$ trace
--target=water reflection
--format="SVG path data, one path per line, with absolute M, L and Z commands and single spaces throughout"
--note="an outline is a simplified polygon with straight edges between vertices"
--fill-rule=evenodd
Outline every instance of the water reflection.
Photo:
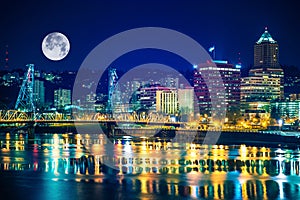
M 88 181 L 101 184 L 107 187 L 114 181 L 114 187 L 118 187 L 122 194 L 126 196 L 132 193 L 132 198 L 160 196 L 175 196 L 197 198 L 222 199 L 268 199 L 285 198 L 296 199 L 300 197 L 299 182 L 299 172 L 300 162 L 298 150 L 278 149 L 273 149 L 262 147 L 248 147 L 244 145 L 236 146 L 185 144 L 174 143 L 157 139 L 153 140 L 146 139 L 135 141 L 126 138 L 113 140 L 115 156 L 111 158 L 107 157 L 103 135 L 91 134 L 82 135 L 78 134 L 36 134 L 34 138 L 29 138 L 27 134 L 14 134 L 6 133 L 0 135 L 0 171 L 4 173 L 13 171 L 34 173 L 39 172 L 49 175 L 53 175 L 55 179 L 67 179 L 81 182 Z M 113 159 L 115 170 L 105 165 L 105 159 Z

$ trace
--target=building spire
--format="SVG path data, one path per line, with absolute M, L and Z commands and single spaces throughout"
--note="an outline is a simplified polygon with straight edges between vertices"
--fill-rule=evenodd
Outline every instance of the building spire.
M 269 28 L 265 27 L 265 32 L 264 32 L 256 43 L 258 44 L 266 42 L 269 43 L 276 43 L 276 42 L 272 37 L 268 31 L 268 29 Z

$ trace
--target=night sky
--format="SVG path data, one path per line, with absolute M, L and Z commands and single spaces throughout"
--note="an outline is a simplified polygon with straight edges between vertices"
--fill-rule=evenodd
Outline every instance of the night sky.
M 214 45 L 216 46 L 216 59 L 226 59 L 233 63 L 238 62 L 238 52 L 241 52 L 241 60 L 244 66 L 250 66 L 253 62 L 253 46 L 264 31 L 266 25 L 270 33 L 280 46 L 280 63 L 284 65 L 295 65 L 300 67 L 299 51 L 300 43 L 299 37 L 300 29 L 300 12 L 296 1 L 264 1 L 260 0 L 250 1 L 219 1 L 215 0 L 181 1 L 154 1 L 103 1 L 2 1 L 0 7 L 0 67 L 4 70 L 5 46 L 9 46 L 9 69 L 25 67 L 26 63 L 34 63 L 38 69 L 47 70 L 77 70 L 89 52 L 102 41 L 113 35 L 126 30 L 134 28 L 152 26 L 170 28 L 188 35 L 197 41 L 206 49 Z M 50 61 L 43 54 L 41 50 L 41 42 L 47 34 L 55 31 L 63 33 L 68 37 L 71 44 L 71 49 L 67 57 L 61 61 Z M 149 62 L 142 59 L 148 56 L 138 56 L 130 55 L 117 64 L 129 67 L 135 62 L 142 63 Z M 165 57 L 158 53 L 154 56 L 151 52 L 145 52 L 157 62 Z M 181 65 L 174 62 L 174 65 Z

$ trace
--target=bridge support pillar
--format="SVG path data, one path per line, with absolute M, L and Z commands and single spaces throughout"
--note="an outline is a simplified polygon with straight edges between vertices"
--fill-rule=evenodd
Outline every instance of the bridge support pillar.
M 114 137 L 115 133 L 115 131 L 116 123 L 114 122 L 108 122 L 107 125 L 107 137 L 109 138 Z
M 35 134 L 35 130 L 34 123 L 29 123 L 28 128 L 28 145 L 31 146 L 34 144 Z

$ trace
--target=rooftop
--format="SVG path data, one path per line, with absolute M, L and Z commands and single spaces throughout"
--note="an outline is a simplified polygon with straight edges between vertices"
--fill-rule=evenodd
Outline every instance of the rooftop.
M 272 37 L 268 31 L 266 26 L 265 31 L 256 43 L 256 44 L 267 43 L 277 43 Z

